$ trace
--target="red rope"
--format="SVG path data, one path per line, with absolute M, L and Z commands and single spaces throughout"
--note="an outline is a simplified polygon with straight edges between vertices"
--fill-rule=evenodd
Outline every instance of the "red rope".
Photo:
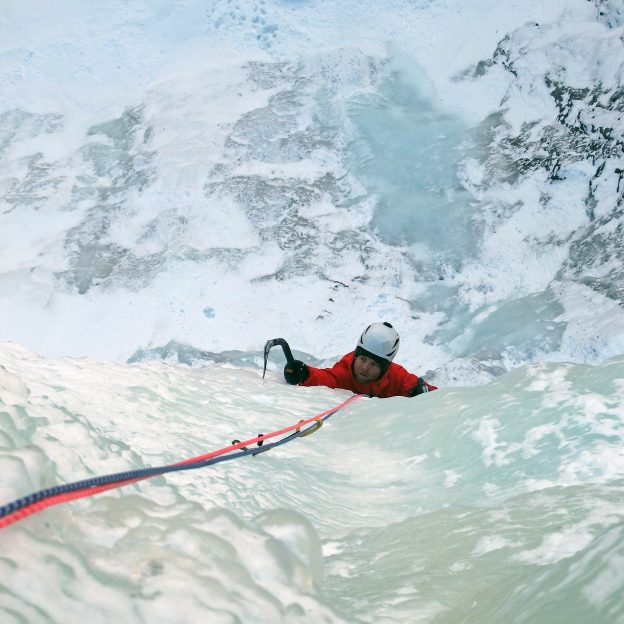
M 121 487 L 147 479 L 153 476 L 145 476 L 111 483 L 51 496 L 0 518 L 0 528 L 5 527 L 35 513 L 56 505 L 95 495 L 108 490 Z M 312 417 L 271 433 L 260 435 L 250 439 L 227 446 L 209 453 L 178 462 L 172 465 L 183 465 L 210 459 L 230 452 L 289 432 L 306 426 L 342 408 L 363 395 L 354 395 L 337 406 Z

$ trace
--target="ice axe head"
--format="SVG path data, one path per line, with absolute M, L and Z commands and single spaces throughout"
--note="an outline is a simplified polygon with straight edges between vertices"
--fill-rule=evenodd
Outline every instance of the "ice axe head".
M 294 358 L 291 351 L 289 346 L 285 339 L 281 338 L 275 338 L 267 341 L 264 347 L 264 360 L 263 379 L 265 376 L 268 359 L 268 356 L 271 349 L 275 346 L 281 346 L 287 361 L 287 364 L 291 366 L 294 364 Z

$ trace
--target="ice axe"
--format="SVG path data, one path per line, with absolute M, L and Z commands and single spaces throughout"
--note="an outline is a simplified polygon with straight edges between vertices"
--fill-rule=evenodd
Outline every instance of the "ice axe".
M 291 367 L 294 365 L 295 360 L 288 344 L 285 339 L 281 338 L 275 338 L 267 341 L 264 347 L 264 362 L 263 379 L 265 376 L 268 359 L 269 351 L 275 346 L 281 346 L 287 361 L 287 365 Z

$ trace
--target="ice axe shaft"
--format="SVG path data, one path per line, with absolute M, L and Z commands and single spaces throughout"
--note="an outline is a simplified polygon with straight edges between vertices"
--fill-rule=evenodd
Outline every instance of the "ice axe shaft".
M 264 348 L 264 360 L 263 379 L 265 376 L 268 359 L 268 356 L 271 349 L 275 346 L 279 346 L 282 348 L 285 357 L 289 366 L 293 366 L 295 361 L 294 357 L 288 344 L 285 339 L 281 338 L 275 338 L 267 341 Z

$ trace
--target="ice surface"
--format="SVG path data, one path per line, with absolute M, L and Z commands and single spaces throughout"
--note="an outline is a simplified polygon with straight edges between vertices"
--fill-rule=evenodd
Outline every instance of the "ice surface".
M 624 350 L 623 198 L 624 24 L 621 3 L 610 0 L 403 1 L 258 0 L 108 3 L 5 1 L 0 22 L 0 339 L 11 343 L 0 348 L 0 495 L 2 502 L 40 488 L 94 474 L 173 461 L 320 411 L 342 399 L 342 392 L 281 386 L 282 359 L 272 353 L 266 382 L 261 382 L 262 346 L 268 338 L 284 336 L 299 359 L 325 365 L 353 348 L 361 329 L 372 321 L 389 320 L 402 334 L 398 362 L 445 388 L 424 398 L 360 402 L 304 442 L 237 465 L 163 479 L 52 510 L 2 531 L 0 610 L 14 620 L 65 622 L 70 612 L 98 621 L 214 621 L 485 622 L 622 621 L 622 354 Z
M 235 617 L 263 621 L 396 622 L 414 619 L 452 621 L 460 613 L 471 621 L 494 621 L 493 613 L 506 608 L 505 594 L 530 586 L 545 599 L 530 604 L 539 613 L 548 613 L 553 575 L 573 594 L 579 623 L 591 613 L 606 623 L 612 610 L 621 614 L 624 577 L 620 561 L 624 473 L 622 384 L 624 360 L 619 356 L 600 366 L 544 364 L 519 369 L 482 387 L 445 389 L 413 399 L 359 399 L 331 417 L 320 431 L 267 453 L 193 471 L 176 473 L 42 511 L 1 530 L 3 582 L 0 594 L 0 614 L 18 613 L 34 621 L 65 622 L 68 610 L 102 623 L 114 615 L 122 619 L 194 622 L 199 617 L 226 622 Z M 0 344 L 0 500 L 2 504 L 35 490 L 96 475 L 175 462 L 295 423 L 344 401 L 348 392 L 289 386 L 275 374 L 216 362 L 193 367 L 156 361 L 125 365 L 89 359 L 44 359 L 15 344 Z M 579 575 L 569 561 L 595 560 Z M 609 584 L 598 582 L 610 570 Z M 491 601 L 480 598 L 493 590 Z

